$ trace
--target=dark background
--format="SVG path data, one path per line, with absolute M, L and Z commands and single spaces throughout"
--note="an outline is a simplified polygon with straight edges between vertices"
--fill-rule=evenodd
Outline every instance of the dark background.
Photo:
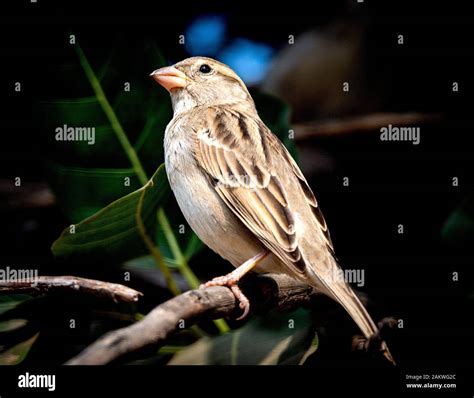
M 296 36 L 310 28 L 323 26 L 340 17 L 366 19 L 368 26 L 365 39 L 370 62 L 365 72 L 373 79 L 380 75 L 390 80 L 390 90 L 383 111 L 421 111 L 442 113 L 441 122 L 422 124 L 421 145 L 406 143 L 384 145 L 374 133 L 315 139 L 304 143 L 306 157 L 314 149 L 324 149 L 338 161 L 331 173 L 305 173 L 316 193 L 330 228 L 338 257 L 343 267 L 366 268 L 367 284 L 363 289 L 373 302 L 374 319 L 391 316 L 404 319 L 404 329 L 397 331 L 392 349 L 404 368 L 446 370 L 472 367 L 473 261 L 472 246 L 451 247 L 441 239 L 441 229 L 450 214 L 472 190 L 472 108 L 473 72 L 472 15 L 455 1 L 438 7 L 432 4 L 419 10 L 396 1 L 382 7 L 368 1 L 356 12 L 346 1 L 317 2 L 312 10 L 294 5 L 274 6 L 259 14 L 242 3 L 229 4 L 230 10 L 222 10 L 228 19 L 230 34 L 241 35 L 282 48 L 289 33 Z M 64 88 L 54 86 L 51 66 L 74 55 L 64 49 L 65 39 L 72 29 L 86 50 L 97 53 L 122 37 L 152 37 L 171 63 L 188 56 L 176 39 L 196 16 L 215 9 L 209 4 L 165 6 L 139 2 L 101 7 L 91 2 L 68 2 L 69 6 L 38 0 L 37 4 L 19 4 L 17 10 L 6 10 L 0 18 L 1 109 L 0 179 L 12 180 L 16 175 L 27 181 L 44 181 L 42 166 L 45 155 L 33 112 L 36 98 L 58 95 Z M 3 232 L 0 265 L 23 264 L 41 266 L 44 273 L 71 274 L 101 276 L 100 267 L 68 268 L 53 262 L 49 246 L 68 223 L 58 208 L 13 210 L 3 206 L 0 211 Z M 69 346 L 83 343 L 80 329 L 74 337 L 68 331 L 48 326 L 47 341 L 31 353 L 29 360 L 37 364 L 63 362 L 75 351 Z M 327 345 L 321 345 L 317 366 L 334 367 L 337 361 L 348 360 L 339 345 L 337 326 Z M 66 302 L 53 305 L 49 313 L 51 322 L 60 324 L 68 306 Z M 205 250 L 192 264 L 218 262 L 217 257 Z M 13 84 L 18 80 L 23 82 L 24 94 L 14 93 Z M 401 32 L 405 37 L 405 45 L 397 46 L 395 37 Z M 351 176 L 351 187 L 342 187 L 342 176 Z M 459 93 L 451 92 L 451 81 L 460 82 Z M 452 176 L 459 177 L 460 187 L 451 186 Z M 452 271 L 459 271 L 460 281 L 452 282 Z M 397 224 L 404 224 L 405 234 L 397 234 Z M 57 338 L 57 350 L 45 345 Z M 196 269 L 198 274 L 211 275 L 214 271 Z M 123 62 L 141 62 L 137 58 Z M 343 319 L 345 327 L 351 321 Z

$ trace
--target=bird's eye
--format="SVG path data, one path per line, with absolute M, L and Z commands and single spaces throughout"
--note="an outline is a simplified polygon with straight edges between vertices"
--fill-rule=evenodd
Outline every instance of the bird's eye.
M 208 64 L 202 64 L 199 69 L 200 72 L 204 74 L 206 74 L 210 73 L 212 69 L 211 68 Z

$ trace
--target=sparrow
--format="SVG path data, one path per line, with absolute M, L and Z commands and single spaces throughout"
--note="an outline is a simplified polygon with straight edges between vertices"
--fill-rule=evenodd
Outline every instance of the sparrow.
M 236 73 L 225 64 L 206 57 L 192 57 L 170 66 L 155 70 L 150 76 L 170 93 L 174 115 L 166 129 L 164 138 L 165 166 L 170 185 L 181 211 L 192 229 L 204 243 L 236 268 L 227 275 L 218 277 L 201 286 L 228 286 L 239 301 L 244 317 L 248 314 L 250 303 L 238 286 L 239 279 L 250 271 L 265 273 L 283 273 L 318 289 L 342 305 L 359 327 L 368 341 L 378 334 L 378 329 L 363 305 L 341 275 L 342 271 L 337 262 L 328 228 L 315 196 L 298 166 L 283 144 L 260 119 L 253 100 L 246 86 Z M 382 341 L 381 350 L 387 359 L 393 360 L 386 344 Z

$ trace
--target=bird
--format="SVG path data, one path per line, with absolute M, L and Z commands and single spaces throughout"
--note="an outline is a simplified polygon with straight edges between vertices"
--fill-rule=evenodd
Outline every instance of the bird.
M 233 265 L 235 269 L 227 275 L 216 277 L 200 287 L 227 286 L 233 292 L 243 313 L 240 319 L 248 315 L 250 303 L 237 284 L 247 272 L 286 274 L 319 290 L 340 304 L 349 313 L 368 341 L 378 335 L 378 328 L 353 290 L 340 276 L 342 271 L 337 261 L 328 228 L 315 196 L 302 172 L 286 148 L 259 117 L 255 104 L 244 82 L 230 67 L 216 60 L 205 57 L 190 57 L 170 66 L 159 68 L 149 75 L 170 93 L 173 110 L 173 118 L 166 127 L 164 139 L 165 167 L 170 186 L 185 218 L 198 237 L 210 248 Z M 382 341 L 379 349 L 390 362 L 395 363 L 386 343 Z

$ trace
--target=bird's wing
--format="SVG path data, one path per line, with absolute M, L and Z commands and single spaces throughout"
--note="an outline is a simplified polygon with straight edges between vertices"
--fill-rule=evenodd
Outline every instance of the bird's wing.
M 298 246 L 298 237 L 294 227 L 295 223 L 295 215 L 290 205 L 283 178 L 273 166 L 277 162 L 287 162 L 288 166 L 285 170 L 289 170 L 295 180 L 300 185 L 306 201 L 313 211 L 315 223 L 320 227 L 329 249 L 332 253 L 332 245 L 324 219 L 317 205 L 316 200 L 301 172 L 282 143 L 275 137 L 260 119 L 228 109 L 220 108 L 211 108 L 207 110 L 205 127 L 197 131 L 195 153 L 198 164 L 203 168 L 221 199 L 253 234 L 297 274 L 304 274 L 306 266 Z

